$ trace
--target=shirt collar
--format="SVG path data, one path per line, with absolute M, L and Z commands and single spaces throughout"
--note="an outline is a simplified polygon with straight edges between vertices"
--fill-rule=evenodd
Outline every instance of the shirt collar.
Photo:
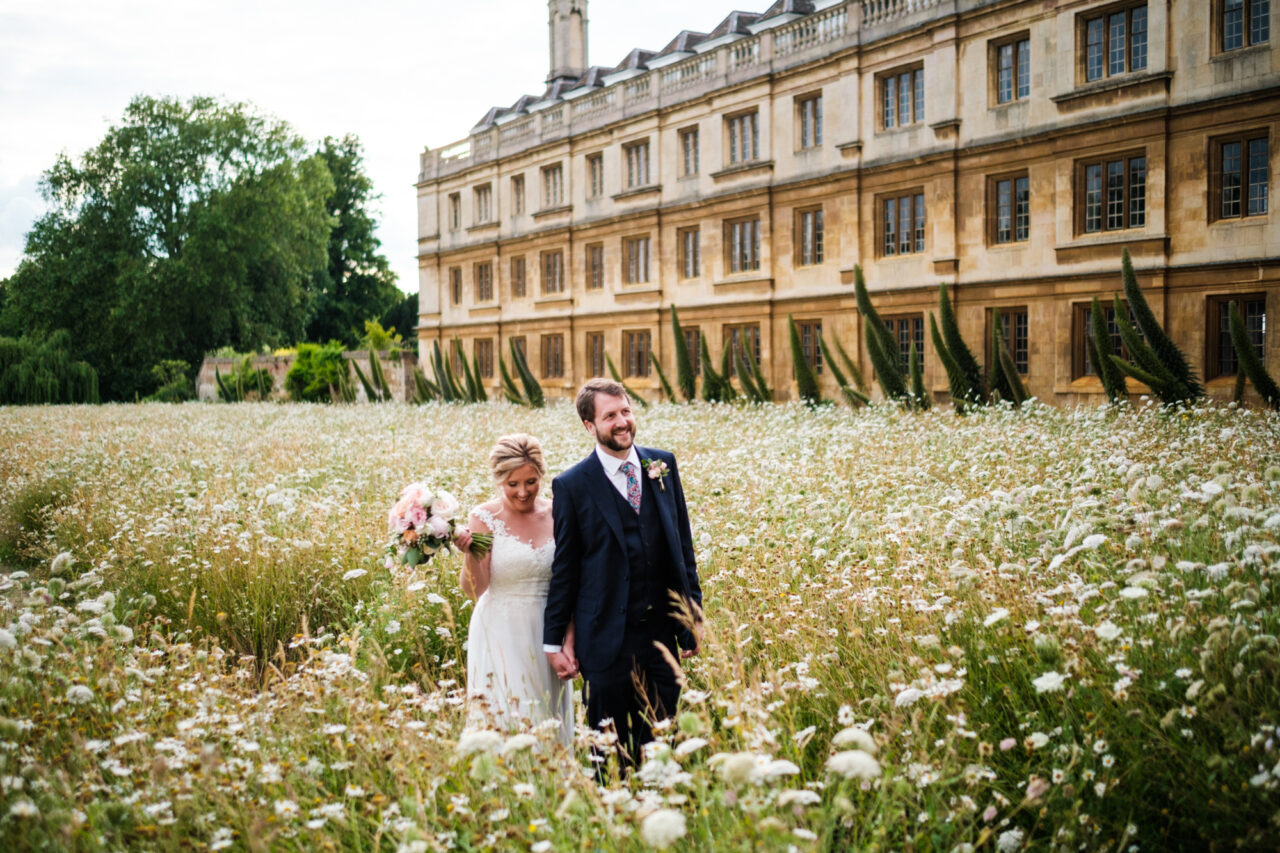
M 638 472 L 640 468 L 640 461 L 635 444 L 631 446 L 628 457 L 622 460 L 608 454 L 598 443 L 595 447 L 595 451 L 606 473 L 611 476 L 617 473 L 621 467 L 625 462 L 629 461 L 635 466 Z

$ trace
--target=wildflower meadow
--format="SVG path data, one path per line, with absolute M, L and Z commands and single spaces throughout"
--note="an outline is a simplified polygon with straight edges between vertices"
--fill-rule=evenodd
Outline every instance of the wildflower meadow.
M 465 641 L 471 604 L 457 587 L 458 555 L 440 554 L 421 567 L 384 566 L 387 512 L 407 483 L 428 479 L 470 507 L 492 495 L 486 452 L 499 435 L 523 430 L 541 437 L 552 475 L 588 453 L 591 441 L 567 404 L 532 410 L 503 403 L 352 406 L 289 404 L 78 406 L 0 409 L 0 849 L 7 850 L 976 850 L 1276 850 L 1280 836 L 1280 415 L 1232 406 L 1055 408 L 1034 403 L 971 412 L 727 404 L 656 405 L 640 412 L 638 443 L 676 451 L 692 520 L 708 621 L 701 655 L 687 662 L 681 707 L 631 776 L 598 782 L 590 767 L 590 733 L 566 752 L 549 731 L 465 731 Z

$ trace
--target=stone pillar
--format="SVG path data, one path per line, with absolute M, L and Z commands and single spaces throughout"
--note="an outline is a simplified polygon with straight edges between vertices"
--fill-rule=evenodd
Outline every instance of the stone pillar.
M 550 70 L 547 82 L 551 83 L 560 78 L 579 78 L 586 72 L 588 52 L 587 33 L 587 0 L 549 0 Z

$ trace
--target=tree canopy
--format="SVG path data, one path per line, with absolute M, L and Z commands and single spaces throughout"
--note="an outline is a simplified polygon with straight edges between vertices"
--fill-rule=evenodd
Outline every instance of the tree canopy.
M 359 142 L 326 140 L 317 153 L 285 123 L 257 114 L 250 106 L 201 96 L 186 100 L 141 96 L 131 101 L 120 123 L 110 128 L 100 143 L 77 160 L 61 154 L 40 182 L 49 209 L 28 234 L 24 260 L 6 284 L 0 331 L 16 337 L 68 330 L 76 356 L 98 369 L 104 399 L 131 399 L 154 389 L 154 365 L 172 358 L 197 366 L 207 352 L 227 345 L 244 352 L 293 344 L 305 338 L 311 323 L 329 303 L 334 268 L 348 288 L 378 294 L 353 325 L 379 316 L 399 298 L 364 207 L 370 184 L 360 172 Z

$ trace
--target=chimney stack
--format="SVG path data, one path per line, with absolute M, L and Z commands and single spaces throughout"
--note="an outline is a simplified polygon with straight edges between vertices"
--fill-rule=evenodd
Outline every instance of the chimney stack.
M 547 79 L 548 85 L 560 79 L 578 79 L 587 71 L 587 0 L 549 0 L 550 60 L 550 72 Z

